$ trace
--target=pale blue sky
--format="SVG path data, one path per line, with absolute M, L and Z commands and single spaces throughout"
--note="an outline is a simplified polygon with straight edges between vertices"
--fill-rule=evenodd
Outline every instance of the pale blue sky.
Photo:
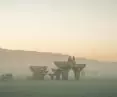
M 59 52 L 67 54 L 70 54 L 83 57 L 98 59 L 104 59 L 117 60 L 117 5 L 117 1 L 115 0 L 0 0 L 0 46 L 5 48 L 14 49 L 18 49 L 33 50 L 51 52 Z

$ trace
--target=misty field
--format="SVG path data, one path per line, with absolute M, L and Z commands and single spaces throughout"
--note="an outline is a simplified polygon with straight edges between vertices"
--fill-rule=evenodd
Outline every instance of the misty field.
M 0 97 L 117 97 L 117 80 L 82 80 L 78 81 L 12 81 L 0 82 Z

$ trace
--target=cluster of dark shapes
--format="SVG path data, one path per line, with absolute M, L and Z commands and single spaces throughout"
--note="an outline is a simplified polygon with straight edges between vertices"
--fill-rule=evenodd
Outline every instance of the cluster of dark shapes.
M 56 80 L 60 80 L 60 76 L 62 75 L 62 80 L 68 80 L 68 75 L 70 70 L 72 69 L 74 73 L 75 77 L 75 80 L 79 80 L 80 76 L 80 72 L 84 69 L 82 68 L 85 68 L 86 64 L 76 64 L 74 55 L 73 58 L 70 56 L 69 55 L 68 61 L 55 61 L 54 64 L 59 68 L 55 69 L 52 68 L 52 72 L 54 73 L 49 74 L 49 75 L 52 81 L 53 79 L 54 81 L 54 77 Z M 44 80 L 44 76 L 47 75 L 48 72 L 47 69 L 49 67 L 45 66 L 31 66 L 30 68 L 33 73 L 32 78 L 32 79 L 39 80 Z
M 2 74 L 0 80 L 5 81 L 9 80 L 13 80 L 13 75 L 9 73 L 7 74 Z

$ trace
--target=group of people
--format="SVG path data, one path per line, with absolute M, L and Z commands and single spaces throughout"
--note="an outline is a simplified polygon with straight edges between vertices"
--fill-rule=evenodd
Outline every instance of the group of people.
M 68 62 L 73 62 L 71 63 L 76 64 L 75 57 L 73 56 L 74 57 L 69 56 L 68 58 Z

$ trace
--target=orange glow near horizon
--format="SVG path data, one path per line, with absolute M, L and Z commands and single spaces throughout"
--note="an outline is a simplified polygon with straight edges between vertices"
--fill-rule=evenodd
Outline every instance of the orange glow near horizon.
M 67 54 L 74 55 L 78 57 L 84 57 L 93 59 L 104 60 L 116 60 L 117 62 L 117 26 L 116 28 L 117 22 L 117 13 L 116 15 L 117 6 L 114 6 L 114 3 L 110 1 L 104 0 L 99 0 L 95 1 L 91 0 L 91 2 L 87 2 L 87 0 L 83 1 L 79 0 L 71 0 L 68 2 L 65 0 L 60 0 L 59 2 L 55 2 L 55 0 L 49 0 L 51 1 L 45 0 L 32 0 L 19 0 L 14 0 L 17 2 L 8 2 L 8 3 L 0 1 L 0 7 L 1 5 L 0 12 L 0 46 L 4 48 L 13 49 L 31 50 L 35 50 L 41 52 L 51 52 Z

